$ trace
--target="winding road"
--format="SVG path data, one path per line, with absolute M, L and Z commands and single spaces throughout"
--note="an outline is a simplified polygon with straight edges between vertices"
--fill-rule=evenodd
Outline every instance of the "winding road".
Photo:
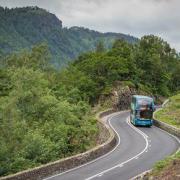
M 103 120 L 110 125 L 117 135 L 118 138 L 118 142 L 116 146 L 112 151 L 105 155 L 91 162 L 63 173 L 52 176 L 45 179 L 52 180 L 108 180 L 127 180 L 147 170 L 151 169 L 155 162 L 162 159 L 167 156 L 175 152 L 179 147 L 179 143 L 177 139 L 166 132 L 156 127 L 152 126 L 151 128 L 141 127 L 134 127 L 129 121 L 129 112 L 124 112 L 114 113 L 103 119 Z

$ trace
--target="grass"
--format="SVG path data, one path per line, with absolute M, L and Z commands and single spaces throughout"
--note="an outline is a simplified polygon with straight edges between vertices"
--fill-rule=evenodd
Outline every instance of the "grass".
M 153 172 L 158 172 L 166 168 L 170 165 L 171 165 L 172 161 L 179 159 L 180 159 L 180 151 L 177 152 L 177 153 L 171 156 L 169 156 L 166 158 L 156 163 L 153 170 L 155 171 Z
M 176 128 L 180 128 L 180 94 L 177 95 L 172 97 L 171 97 L 169 102 L 163 109 L 159 111 L 155 114 L 155 118 L 159 120 L 169 124 L 176 127 Z
M 180 162 L 180 151 L 177 152 L 177 153 L 173 155 L 166 158 L 165 159 L 160 161 L 155 164 L 152 171 L 148 176 L 149 177 L 155 177 L 150 179 L 162 179 L 166 177 L 167 176 L 169 176 L 171 178 L 174 176 L 178 175 Z
M 179 175 L 180 157 L 180 152 L 179 150 L 176 154 L 169 156 L 163 160 L 160 161 L 155 164 L 152 171 L 148 176 L 148 179 L 154 179 L 158 180 L 163 179 L 177 179 L 177 178 Z M 171 125 L 177 128 L 180 128 L 180 94 L 178 94 L 168 99 L 170 100 L 166 106 L 155 114 L 155 118 L 166 123 Z

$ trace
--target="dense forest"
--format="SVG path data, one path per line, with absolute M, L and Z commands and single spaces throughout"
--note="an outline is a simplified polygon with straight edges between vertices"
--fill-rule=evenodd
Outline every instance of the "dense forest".
M 105 49 L 103 43 L 98 44 L 95 51 L 87 53 L 81 55 L 67 67 L 60 70 L 55 69 L 51 64 L 51 54 L 46 44 L 40 44 L 34 47 L 30 50 L 25 50 L 20 53 L 12 54 L 8 56 L 1 56 L 0 65 L 0 158 L 0 175 L 2 176 L 40 165 L 61 158 L 85 151 L 96 144 L 98 133 L 97 125 L 92 113 L 92 107 L 96 105 L 100 96 L 104 94 L 108 95 L 116 82 L 121 81 L 136 88 L 155 95 L 168 96 L 177 92 L 180 90 L 180 57 L 175 50 L 171 48 L 169 44 L 158 37 L 152 35 L 142 37 L 140 41 L 135 44 L 128 43 L 122 40 L 117 40 L 109 51 Z
M 112 88 L 116 81 L 123 81 L 137 89 L 139 88 L 154 95 L 168 96 L 173 93 L 179 91 L 180 87 L 180 57 L 176 51 L 170 47 L 168 43 L 164 41 L 160 38 L 152 35 L 142 37 L 140 41 L 134 45 L 126 42 L 122 40 L 117 40 L 113 46 L 111 50 L 106 51 L 102 48 L 97 48 L 96 52 L 92 53 L 87 53 L 82 55 L 69 66 L 62 74 L 64 73 L 67 75 L 65 77 L 71 76 L 70 72 L 75 71 L 84 74 L 86 78 L 90 81 L 91 87 L 88 87 L 89 90 L 88 95 L 90 102 L 96 103 L 98 98 L 103 94 L 108 94 L 111 92 Z M 81 89 L 85 89 L 84 87 Z
M 84 151 L 95 145 L 96 141 L 95 140 L 98 132 L 96 122 L 94 118 L 91 114 L 91 109 L 89 104 L 81 96 L 77 94 L 78 90 L 75 86 L 70 91 L 66 91 L 65 86 L 61 85 L 61 76 L 49 65 L 49 52 L 47 46 L 43 44 L 33 47 L 30 52 L 26 51 L 18 55 L 14 54 L 2 60 L 1 59 L 0 78 L 0 150 L 0 176 L 4 175 L 40 165 L 48 162 Z
M 13 51 L 18 51 L 24 48 L 31 49 L 35 45 L 42 42 L 46 42 L 52 55 L 51 59 L 53 63 L 56 67 L 60 67 L 76 57 L 83 52 L 91 51 L 95 49 L 96 46 L 99 41 L 103 41 L 106 47 L 106 48 L 110 48 L 115 40 L 120 38 L 132 43 L 136 42 L 138 39 L 131 36 L 118 33 L 102 33 L 85 28 L 81 27 L 76 27 L 66 28 L 62 26 L 62 21 L 58 19 L 55 15 L 43 9 L 36 7 L 17 8 L 13 9 L 4 8 L 0 7 L 0 49 L 1 53 L 6 54 L 10 53 Z

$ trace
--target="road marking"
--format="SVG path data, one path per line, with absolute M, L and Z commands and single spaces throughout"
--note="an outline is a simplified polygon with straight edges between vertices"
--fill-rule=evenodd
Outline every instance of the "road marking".
M 115 149 L 113 149 L 108 153 L 102 156 L 87 163 L 82 165 L 66 171 L 53 176 L 51 176 L 47 178 L 44 179 L 46 180 L 51 179 L 51 178 L 59 176 L 64 174 L 78 169 L 82 167 L 93 163 L 107 156 L 115 151 L 116 149 L 120 144 L 120 139 L 119 135 L 117 133 L 116 135 L 118 136 L 116 137 L 119 137 L 118 142 L 118 144 L 113 148 Z M 178 141 L 179 144 L 180 142 L 180 140 L 175 136 L 169 133 L 168 132 L 161 129 L 157 127 L 154 127 L 159 129 L 159 130 L 163 131 L 173 137 Z M 108 118 L 108 122 L 110 122 L 112 119 L 113 118 L 117 116 L 122 113 L 124 112 L 120 112 L 120 113 L 117 114 L 117 113 Z M 111 123 L 109 123 L 109 124 L 113 130 L 115 129 L 111 126 Z M 146 135 L 145 133 L 146 138 L 150 138 Z M 176 151 L 178 152 L 180 149 L 180 148 Z M 151 142 L 151 140 L 149 140 L 147 141 Z M 142 130 L 141 132 L 143 133 Z M 121 164 L 120 166 L 122 167 Z M 115 132 L 116 133 L 116 130 Z
M 119 112 L 113 115 L 107 119 L 108 123 L 111 128 L 115 133 L 117 137 L 118 141 L 118 142 L 114 148 L 109 152 L 100 157 L 93 160 L 87 163 L 76 167 L 68 170 L 64 172 L 58 174 L 45 178 L 44 179 L 44 180 L 48 180 L 55 177 L 60 176 L 62 175 L 78 169 L 82 167 L 86 166 L 95 162 L 109 155 L 115 151 L 120 144 L 120 137 L 116 130 L 114 128 L 111 123 L 111 120 L 117 116 L 118 116 L 123 113 L 127 111 L 122 111 L 120 112 Z
M 98 176 L 103 173 L 104 174 L 112 170 L 116 169 L 116 168 L 124 165 L 125 164 L 138 157 L 145 152 L 146 152 L 146 151 L 148 147 L 148 136 L 143 132 L 137 128 L 132 125 L 129 120 L 129 118 L 128 116 L 126 123 L 127 121 L 127 124 L 137 132 L 142 135 L 145 140 L 146 144 L 145 148 L 139 153 L 135 156 L 119 164 L 114 166 L 99 173 L 85 179 L 85 180 L 89 180 L 93 179 Z
M 180 139 L 177 137 L 162 129 L 156 126 L 153 127 L 156 128 L 165 133 L 174 138 L 178 143 L 180 145 Z M 134 180 L 139 177 L 141 177 L 145 174 L 151 171 L 153 169 L 149 169 L 149 170 L 143 172 L 131 178 L 130 180 Z M 180 147 L 179 147 L 175 153 L 175 154 L 179 152 L 180 151 Z M 151 142 L 151 140 L 148 141 Z
M 176 137 L 175 135 L 171 134 L 168 132 L 156 126 L 154 127 L 158 129 L 163 132 L 164 132 L 169 135 L 175 139 L 176 139 L 177 143 L 180 145 L 180 138 Z M 180 150 L 180 146 L 179 147 L 175 153 L 178 153 Z

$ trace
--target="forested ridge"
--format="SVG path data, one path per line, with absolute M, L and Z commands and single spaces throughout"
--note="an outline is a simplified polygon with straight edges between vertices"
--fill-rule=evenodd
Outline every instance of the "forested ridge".
M 129 42 L 133 43 L 137 41 L 137 38 L 128 35 L 117 33 L 102 33 L 85 28 L 81 27 L 75 27 L 67 28 L 62 26 L 62 21 L 58 19 L 55 15 L 43 9 L 36 7 L 29 7 L 9 9 L 0 7 L 0 49 L 1 53 L 6 54 L 10 53 L 13 51 L 18 51 L 24 48 L 31 49 L 35 45 L 39 43 L 46 42 L 52 55 L 51 60 L 55 67 L 59 68 L 66 64 L 70 61 L 77 57 L 80 53 L 94 50 L 96 46 L 99 41 L 103 41 L 106 47 L 106 48 L 110 48 L 115 40 L 120 38 L 124 39 Z
M 2 176 L 13 173 L 43 164 L 84 151 L 96 145 L 98 134 L 98 129 L 96 121 L 92 112 L 92 107 L 96 106 L 101 95 L 109 95 L 116 82 L 125 82 L 126 85 L 142 90 L 155 96 L 167 96 L 174 94 L 180 90 L 180 59 L 179 55 L 169 44 L 158 37 L 151 35 L 142 37 L 135 45 L 122 40 L 116 40 L 111 49 L 106 50 L 102 42 L 98 44 L 95 51 L 87 53 L 81 55 L 65 68 L 58 70 L 53 67 L 51 63 L 51 54 L 47 45 L 43 43 L 35 46 L 30 50 L 25 50 L 20 53 L 16 53 L 6 56 L 2 55 L 0 61 L 0 148 L 0 175 Z

